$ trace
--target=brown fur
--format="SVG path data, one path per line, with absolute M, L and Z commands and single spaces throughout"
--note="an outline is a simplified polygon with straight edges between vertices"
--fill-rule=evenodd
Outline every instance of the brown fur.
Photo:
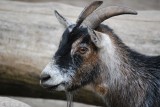
M 98 55 L 94 50 L 93 50 L 95 46 L 91 43 L 89 43 L 88 48 L 89 49 L 87 53 L 82 57 L 84 58 L 83 61 L 84 63 L 80 66 L 76 73 L 74 78 L 73 79 L 73 83 L 77 84 L 77 82 L 80 86 L 81 82 L 80 84 L 82 77 L 81 79 L 82 75 L 86 74 L 84 73 L 89 73 L 87 74 L 91 73 L 89 72 L 92 67 L 96 64 L 97 64 L 98 60 L 99 60 Z M 75 53 L 78 53 L 79 47 L 81 46 L 79 46 L 83 38 L 82 38 L 78 39 L 78 40 L 74 42 L 72 46 L 75 48 L 73 48 L 75 51 Z

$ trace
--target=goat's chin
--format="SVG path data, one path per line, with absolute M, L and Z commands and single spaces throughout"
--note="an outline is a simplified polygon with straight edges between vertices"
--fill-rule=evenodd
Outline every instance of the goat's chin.
M 65 91 L 65 87 L 61 85 L 60 85 L 54 90 L 59 91 Z
M 65 88 L 64 84 L 59 84 L 55 85 L 51 84 L 43 84 L 45 83 L 41 84 L 41 86 L 49 91 L 65 91 L 66 88 Z
M 46 89 L 49 91 L 65 91 L 65 87 L 61 85 L 60 85 L 56 87 L 52 87 Z

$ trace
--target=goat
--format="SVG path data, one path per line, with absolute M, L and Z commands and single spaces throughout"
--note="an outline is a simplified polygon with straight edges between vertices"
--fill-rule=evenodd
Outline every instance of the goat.
M 64 91 L 72 92 L 85 86 L 91 87 L 93 91 L 99 94 L 105 102 L 108 107 L 160 107 L 160 56 L 149 56 L 141 54 L 133 50 L 124 44 L 120 38 L 115 34 L 113 30 L 106 25 L 100 24 L 105 20 L 111 17 L 124 14 L 138 14 L 133 10 L 125 7 L 113 6 L 110 7 L 97 9 L 102 3 L 102 1 L 94 1 L 82 11 L 75 25 L 65 18 L 56 11 L 55 10 L 55 14 L 60 23 L 61 23 L 67 27 L 63 34 L 58 49 L 55 54 L 51 62 L 44 69 L 41 74 L 41 85 L 46 88 L 51 90 Z

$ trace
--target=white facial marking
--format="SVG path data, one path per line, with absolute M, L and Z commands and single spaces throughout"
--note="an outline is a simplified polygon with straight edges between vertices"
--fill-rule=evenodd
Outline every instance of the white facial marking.
M 46 83 L 43 83 L 47 85 L 54 86 L 60 84 L 64 81 L 64 78 L 59 69 L 58 66 L 53 64 L 53 62 L 50 62 L 44 69 L 41 74 L 46 74 L 50 75 L 51 78 L 44 82 Z
M 50 62 L 44 69 L 41 74 L 41 75 L 46 74 L 50 75 L 51 79 L 50 77 L 47 81 L 46 80 L 43 84 L 50 86 L 53 86 L 60 85 L 54 90 L 61 91 L 65 90 L 65 87 L 64 83 L 71 84 L 72 84 L 72 80 L 71 82 L 73 75 L 74 77 L 74 71 L 72 67 L 68 67 L 70 68 L 68 69 L 61 68 L 61 72 L 58 66 L 53 63 L 55 62 Z

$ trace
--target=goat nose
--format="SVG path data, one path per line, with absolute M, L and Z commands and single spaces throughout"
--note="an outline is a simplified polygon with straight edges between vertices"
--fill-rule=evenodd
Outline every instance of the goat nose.
M 48 74 L 41 74 L 40 78 L 41 82 L 44 82 L 51 78 L 52 77 Z

